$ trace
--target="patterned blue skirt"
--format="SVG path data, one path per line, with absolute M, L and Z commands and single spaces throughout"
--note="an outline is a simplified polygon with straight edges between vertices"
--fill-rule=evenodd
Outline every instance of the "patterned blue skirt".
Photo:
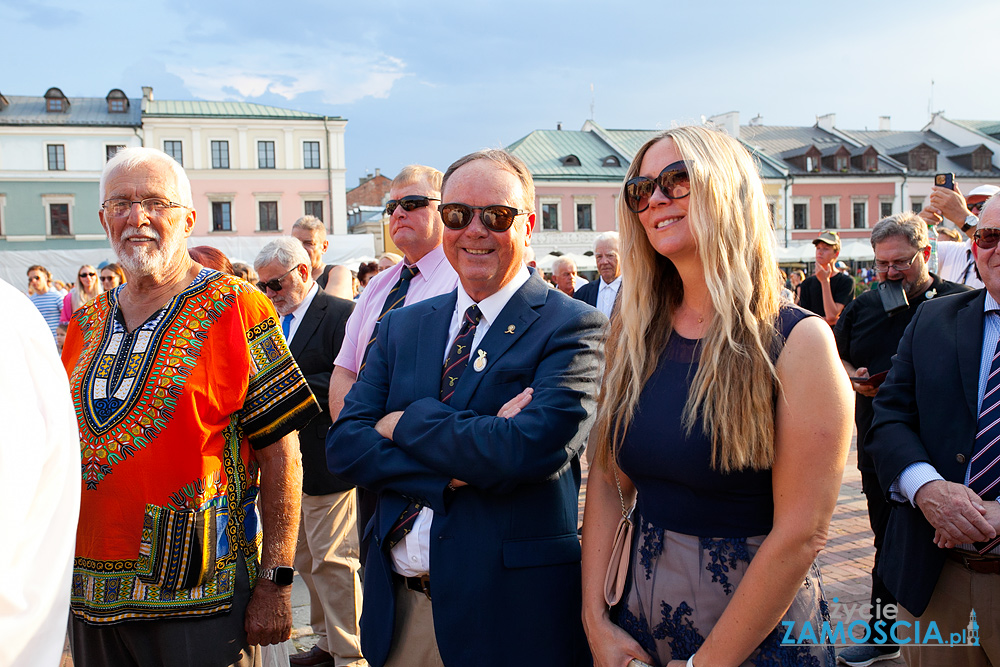
M 631 634 L 655 660 L 658 667 L 672 660 L 686 660 L 697 651 L 722 614 L 764 537 L 736 538 L 700 538 L 659 528 L 636 515 L 629 580 L 623 600 L 612 612 L 617 624 Z M 781 645 L 786 625 L 779 624 L 742 665 L 749 667 L 834 667 L 835 652 L 833 647 L 810 645 Z M 814 564 L 782 620 L 795 622 L 795 628 L 801 628 L 804 622 L 818 629 L 829 616 L 818 568 Z

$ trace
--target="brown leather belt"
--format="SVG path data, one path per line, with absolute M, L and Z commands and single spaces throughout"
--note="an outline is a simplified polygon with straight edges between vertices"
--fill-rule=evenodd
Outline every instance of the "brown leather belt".
M 984 574 L 1000 574 L 1000 556 L 981 556 L 955 550 L 950 550 L 946 553 L 949 559 L 959 563 L 966 569 L 973 572 Z
M 415 577 L 405 577 L 397 573 L 393 572 L 393 580 L 410 590 L 425 594 L 430 601 L 431 597 L 431 590 L 429 580 L 429 576 L 427 574 Z

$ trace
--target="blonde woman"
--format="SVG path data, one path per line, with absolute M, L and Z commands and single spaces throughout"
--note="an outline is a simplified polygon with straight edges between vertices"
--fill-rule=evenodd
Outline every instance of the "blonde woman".
M 82 265 L 78 272 L 78 280 L 76 285 L 64 299 L 60 319 L 60 323 L 68 323 L 73 313 L 78 309 L 91 301 L 103 292 L 97 271 L 92 265 Z
M 831 647 L 781 646 L 782 619 L 821 624 L 822 596 L 814 560 L 822 548 L 836 500 L 851 436 L 852 394 L 828 324 L 790 304 L 781 304 L 766 203 L 753 160 L 739 143 L 725 135 L 697 126 L 669 130 L 642 147 L 631 166 L 618 204 L 625 280 L 607 343 L 607 362 L 597 421 L 591 436 L 596 455 L 589 475 L 583 537 L 583 619 L 597 667 L 625 667 L 632 658 L 655 666 L 834 665 Z M 624 504 L 630 505 L 638 490 L 630 571 L 623 601 L 610 611 L 604 601 L 603 584 L 613 537 Z

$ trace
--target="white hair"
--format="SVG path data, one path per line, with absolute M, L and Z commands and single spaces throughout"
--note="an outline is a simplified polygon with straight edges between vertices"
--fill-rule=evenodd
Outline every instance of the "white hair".
M 553 273 L 557 272 L 560 268 L 565 266 L 572 269 L 574 273 L 578 270 L 574 260 L 572 258 L 565 256 L 560 256 L 552 263 L 552 269 Z
M 276 260 L 285 270 L 303 264 L 311 268 L 311 261 L 301 242 L 291 237 L 280 237 L 264 246 L 254 260 L 254 269 L 259 272 L 262 267 Z
M 189 208 L 193 208 L 193 199 L 190 182 L 183 167 L 173 158 L 162 151 L 149 147 L 131 147 L 118 151 L 106 164 L 101 175 L 99 185 L 99 200 L 102 204 L 106 199 L 106 186 L 109 179 L 121 169 L 129 170 L 144 166 L 165 168 L 173 175 L 179 200 L 178 203 Z
M 599 234 L 595 239 L 594 245 L 595 249 L 598 244 L 605 241 L 613 241 L 617 247 L 619 243 L 619 233 L 616 231 L 609 231 Z

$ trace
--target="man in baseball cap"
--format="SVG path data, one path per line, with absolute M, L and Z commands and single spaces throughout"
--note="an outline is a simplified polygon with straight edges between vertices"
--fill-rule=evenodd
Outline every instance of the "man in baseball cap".
M 799 305 L 821 316 L 832 326 L 836 323 L 842 310 L 854 297 L 854 282 L 852 278 L 836 269 L 835 264 L 841 249 L 841 241 L 838 233 L 833 230 L 825 230 L 813 241 L 816 251 L 816 264 L 813 275 L 804 280 L 801 285 Z

